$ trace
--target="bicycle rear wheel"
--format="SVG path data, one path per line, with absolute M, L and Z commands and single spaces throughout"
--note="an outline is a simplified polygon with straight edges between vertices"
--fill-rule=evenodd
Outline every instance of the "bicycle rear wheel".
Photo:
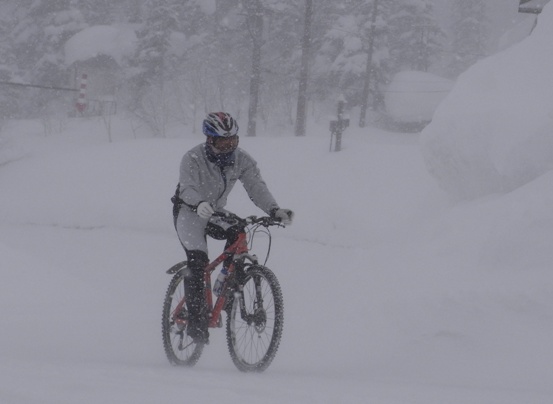
M 164 350 L 168 359 L 171 364 L 182 366 L 192 366 L 196 364 L 202 353 L 204 344 L 195 344 L 187 334 L 188 316 L 188 311 L 185 302 L 185 295 L 182 271 L 178 271 L 171 280 L 166 293 L 163 306 L 162 323 L 162 333 Z
M 226 328 L 227 344 L 231 357 L 236 367 L 243 372 L 261 372 L 267 369 L 276 355 L 280 343 L 283 326 L 283 298 L 279 282 L 271 270 L 263 266 L 253 265 L 247 271 L 242 283 L 243 289 L 240 293 L 236 291 L 228 311 Z

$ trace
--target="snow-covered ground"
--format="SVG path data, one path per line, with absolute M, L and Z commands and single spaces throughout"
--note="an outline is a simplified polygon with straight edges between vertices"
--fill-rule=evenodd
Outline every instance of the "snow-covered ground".
M 275 231 L 270 265 L 281 281 L 285 299 L 285 328 L 282 344 L 275 360 L 266 373 L 244 375 L 235 369 L 226 350 L 223 330 L 212 330 L 211 342 L 197 366 L 191 369 L 170 367 L 164 356 L 160 333 L 161 304 L 169 278 L 163 271 L 184 257 L 172 226 L 170 199 L 174 189 L 182 153 L 203 139 L 183 132 L 179 138 L 133 140 L 123 121 L 118 123 L 114 143 L 108 143 L 100 121 L 67 121 L 65 133 L 44 137 L 38 124 L 31 122 L 12 123 L 4 128 L 2 155 L 7 156 L 0 168 L 0 254 L 2 266 L 0 356 L 0 403 L 148 403 L 165 401 L 267 403 L 552 403 L 553 292 L 550 268 L 553 215 L 546 190 L 551 188 L 547 177 L 514 193 L 453 206 L 426 171 L 415 135 L 388 133 L 372 129 L 348 129 L 344 136 L 344 151 L 329 154 L 329 133 L 314 127 L 307 137 L 241 138 L 241 145 L 256 157 L 280 205 L 296 209 L 297 219 L 293 226 Z M 228 208 L 242 214 L 260 214 L 238 186 Z M 212 242 L 212 253 L 221 247 Z
M 164 357 L 160 331 L 161 304 L 169 278 L 164 271 L 184 256 L 173 229 L 169 198 L 174 192 L 181 154 L 204 139 L 183 128 L 174 128 L 169 139 L 134 138 L 129 124 L 116 118 L 113 123 L 111 144 L 99 119 L 74 119 L 63 122 L 61 133 L 45 135 L 40 122 L 9 122 L 0 133 L 0 311 L 0 403 L 19 404 L 206 402 L 252 403 L 505 404 L 551 404 L 553 400 L 553 274 L 553 176 L 551 161 L 551 56 L 549 38 L 553 6 L 546 6 L 533 36 L 501 54 L 480 63 L 461 77 L 421 136 L 350 127 L 344 134 L 343 152 L 329 153 L 329 129 L 310 124 L 307 137 L 241 137 L 241 145 L 256 158 L 279 204 L 297 211 L 294 225 L 275 231 L 269 265 L 280 279 L 285 301 L 285 323 L 282 344 L 273 365 L 264 374 L 243 374 L 235 369 L 226 350 L 223 330 L 212 330 L 211 343 L 194 369 L 171 367 Z M 260 214 L 238 186 L 227 208 L 241 214 Z M 210 243 L 212 254 L 222 247 L 221 241 Z M 505 186 L 495 188 L 498 171 Z M 523 82 L 518 69 L 528 68 Z M 451 201 L 462 194 L 464 202 Z

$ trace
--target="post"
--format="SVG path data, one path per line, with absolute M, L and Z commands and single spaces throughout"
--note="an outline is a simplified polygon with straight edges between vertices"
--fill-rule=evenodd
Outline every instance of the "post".
M 346 118 L 344 112 L 345 104 L 345 100 L 343 96 L 338 99 L 337 110 L 337 120 L 330 121 L 331 141 L 330 149 L 332 150 L 332 141 L 334 137 L 335 142 L 335 146 L 334 151 L 341 151 L 342 136 L 342 132 L 349 126 L 349 118 Z
M 335 151 L 340 151 L 341 149 L 342 134 L 343 128 L 342 129 L 343 114 L 344 106 L 345 102 L 343 98 L 340 98 L 338 102 L 337 109 L 337 120 L 338 126 L 337 124 L 336 132 Z
M 81 115 L 87 107 L 86 91 L 87 87 L 87 74 L 83 72 L 81 79 L 80 90 L 78 99 L 76 104 L 76 108 Z

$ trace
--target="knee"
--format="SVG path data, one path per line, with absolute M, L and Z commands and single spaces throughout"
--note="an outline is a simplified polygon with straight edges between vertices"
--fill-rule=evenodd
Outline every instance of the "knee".
M 202 271 L 209 262 L 208 256 L 206 252 L 199 250 L 186 250 L 187 257 L 188 261 L 188 268 L 193 272 L 198 272 Z
M 227 240 L 229 244 L 229 245 L 233 243 L 238 239 L 239 235 L 243 233 L 243 228 L 235 226 L 231 226 L 227 231 Z

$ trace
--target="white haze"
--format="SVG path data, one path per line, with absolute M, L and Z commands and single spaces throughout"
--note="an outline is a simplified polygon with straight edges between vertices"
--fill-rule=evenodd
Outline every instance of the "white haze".
M 550 45 L 541 38 L 547 31 L 539 26 L 534 36 L 502 54 L 479 63 L 459 80 L 451 95 L 439 107 L 433 123 L 420 136 L 351 127 L 345 132 L 342 152 L 330 153 L 327 122 L 310 123 L 307 137 L 241 137 L 241 145 L 258 159 L 264 176 L 281 205 L 295 210 L 297 219 L 292 227 L 275 231 L 269 266 L 278 274 L 284 292 L 285 322 L 282 344 L 273 365 L 264 374 L 243 374 L 235 369 L 226 350 L 223 330 L 211 330 L 212 340 L 195 368 L 172 368 L 164 357 L 160 332 L 161 303 L 169 278 L 163 271 L 184 257 L 172 227 L 170 197 L 174 191 L 181 155 L 203 139 L 186 128 L 173 128 L 170 139 L 134 138 L 128 121 L 113 119 L 113 143 L 109 143 L 101 119 L 67 119 L 60 134 L 45 136 L 40 122 L 24 121 L 7 123 L 0 139 L 0 258 L 1 266 L 0 403 L 18 404 L 198 402 L 269 403 L 550 404 L 553 400 L 553 351 L 550 347 L 553 334 L 553 248 L 553 178 L 546 159 L 536 158 L 525 146 L 549 126 L 551 68 L 540 67 L 551 60 Z M 455 203 L 426 170 L 428 164 L 446 190 L 456 189 L 457 171 L 476 162 L 485 166 L 498 164 L 509 172 L 517 172 L 524 158 L 539 171 L 509 189 Z M 260 214 L 238 187 L 228 207 L 240 214 Z M 524 78 L 536 96 L 517 98 L 521 76 L 510 64 L 532 69 Z M 552 26 L 553 7 L 547 6 L 539 23 Z M 496 181 L 484 172 L 478 189 L 489 187 Z M 505 158 L 515 145 L 521 145 L 520 159 Z M 495 124 L 504 128 L 506 144 L 499 143 Z M 488 119 L 477 113 L 486 99 Z M 210 244 L 212 254 L 222 248 L 220 242 Z M 499 118 L 523 130 L 515 132 Z M 530 57 L 534 61 L 523 66 L 521 60 Z M 484 149 L 489 161 L 476 152 Z

